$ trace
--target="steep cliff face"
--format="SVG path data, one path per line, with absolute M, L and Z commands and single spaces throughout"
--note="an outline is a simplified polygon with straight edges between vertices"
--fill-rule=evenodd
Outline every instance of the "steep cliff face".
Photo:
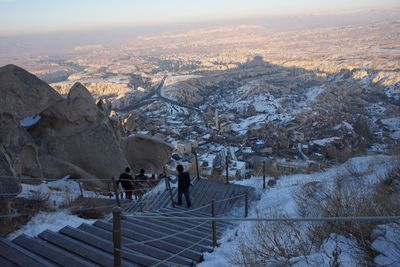
M 112 176 L 118 176 L 128 165 L 145 166 L 157 170 L 168 161 L 171 151 L 167 149 L 168 145 L 159 140 L 144 138 L 135 141 L 133 146 L 130 142 L 122 142 L 120 135 L 120 123 L 118 119 L 111 117 L 101 103 L 96 104 L 90 92 L 80 83 L 74 84 L 65 98 L 48 85 L 33 75 L 16 66 L 8 65 L 0 69 L 0 173 L 4 175 L 20 175 L 55 178 L 70 175 L 80 178 L 94 179 L 99 178 L 108 179 Z M 159 151 L 160 157 L 151 158 L 148 151 Z

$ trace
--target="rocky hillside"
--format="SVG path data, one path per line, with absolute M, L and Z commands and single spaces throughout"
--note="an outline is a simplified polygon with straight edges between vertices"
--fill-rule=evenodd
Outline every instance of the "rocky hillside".
M 71 175 L 77 178 L 95 179 L 116 176 L 127 166 L 135 168 L 146 168 L 150 171 L 159 171 L 171 155 L 171 148 L 167 143 L 153 138 L 133 135 L 126 138 L 121 137 L 119 117 L 111 117 L 105 103 L 100 101 L 96 104 L 90 92 L 80 83 L 74 84 L 65 97 L 61 95 L 47 84 L 25 70 L 14 65 L 8 65 L 0 68 L 0 174 L 10 176 L 25 176 L 55 178 Z M 155 152 L 158 157 L 151 157 L 149 151 L 153 156 Z

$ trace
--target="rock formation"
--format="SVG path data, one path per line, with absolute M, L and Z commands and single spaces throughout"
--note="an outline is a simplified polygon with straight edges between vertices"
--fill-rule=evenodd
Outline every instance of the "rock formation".
M 158 173 L 163 171 L 162 166 L 166 164 L 170 158 L 173 148 L 167 143 L 157 138 L 144 135 L 136 134 L 123 139 L 123 148 L 129 163 L 132 166 L 136 169 L 140 169 L 142 168 L 146 170 L 146 172 Z
M 1 92 L 0 105 L 0 114 L 7 113 L 11 114 L 18 120 L 40 113 L 43 110 L 52 105 L 57 101 L 61 99 L 61 96 L 47 84 L 28 72 L 14 65 L 8 65 L 0 68 L 0 88 Z
M 0 173 L 4 175 L 17 176 L 22 175 L 36 177 L 58 178 L 68 175 L 78 178 L 94 179 L 98 178 L 107 179 L 119 175 L 128 165 L 144 167 L 149 170 L 159 171 L 169 159 L 172 150 L 168 144 L 154 138 L 142 136 L 135 136 L 122 140 L 120 135 L 121 123 L 118 116 L 111 117 L 104 103 L 96 103 L 89 91 L 80 83 L 74 84 L 65 98 L 47 84 L 28 72 L 14 65 L 8 65 L 0 69 Z

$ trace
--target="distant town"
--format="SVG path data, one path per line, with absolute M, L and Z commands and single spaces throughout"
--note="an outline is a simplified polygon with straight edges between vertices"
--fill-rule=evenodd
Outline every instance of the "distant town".
M 188 167 L 192 174 L 196 174 L 195 152 L 200 175 L 220 179 L 226 177 L 226 163 L 229 169 L 228 175 L 232 179 L 258 175 L 264 170 L 270 175 L 319 170 L 334 163 L 343 162 L 352 156 L 389 151 L 398 147 L 400 132 L 399 104 L 400 98 L 400 79 L 399 66 L 400 51 L 397 30 L 400 24 L 396 22 L 357 26 L 337 27 L 284 32 L 269 32 L 265 27 L 255 26 L 225 27 L 138 38 L 117 48 L 95 45 L 77 47 L 72 55 L 65 57 L 40 57 L 20 62 L 62 94 L 67 94 L 74 82 L 81 82 L 98 100 L 106 103 L 112 117 L 121 123 L 123 134 L 127 136 L 136 133 L 155 136 L 173 145 L 174 149 L 170 169 L 180 162 Z

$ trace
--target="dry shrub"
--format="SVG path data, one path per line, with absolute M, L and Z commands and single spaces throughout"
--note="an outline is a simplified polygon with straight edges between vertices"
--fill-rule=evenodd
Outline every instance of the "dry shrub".
M 400 203 L 400 167 L 396 167 L 389 171 L 386 176 L 382 178 L 375 191 L 373 195 L 373 199 L 375 200 L 377 204 L 382 210 L 385 215 L 390 215 L 394 216 L 400 214 L 400 205 L 396 205 L 396 203 Z
M 44 192 L 40 190 L 35 190 L 37 191 L 30 191 L 29 193 L 28 200 L 29 200 L 34 203 L 40 208 L 44 207 L 42 208 L 48 207 L 48 201 L 50 197 L 50 195 L 48 192 Z
M 400 143 L 396 144 L 395 144 L 391 150 L 392 151 L 390 151 L 392 155 L 398 158 L 399 161 L 400 157 Z
M 273 263 L 279 265 L 288 265 L 290 259 L 294 257 L 306 255 L 310 254 L 312 247 L 307 235 L 304 234 L 304 229 L 297 223 L 287 221 L 281 222 L 263 222 L 255 222 L 249 235 L 244 235 L 242 239 L 239 241 L 238 252 L 232 255 L 230 261 L 234 265 L 251 267 L 256 266 L 264 266 L 269 263 Z M 286 217 L 283 215 L 275 214 L 273 217 Z
M 373 141 L 374 139 L 374 135 L 373 135 L 371 130 L 370 129 L 370 124 L 368 120 L 365 116 L 359 116 L 354 123 L 353 128 L 354 126 L 354 131 L 365 138 L 369 141 Z
M 325 217 L 340 217 L 363 216 L 381 216 L 382 212 L 371 197 L 372 192 L 359 192 L 357 188 L 350 188 L 342 187 L 329 194 L 326 195 L 319 208 L 319 215 Z M 349 236 L 356 237 L 363 247 L 367 248 L 371 245 L 369 238 L 373 228 L 379 223 L 375 222 L 368 222 L 346 221 L 344 222 L 323 222 L 315 225 L 312 236 L 315 238 L 314 242 L 321 244 L 324 239 L 331 233 L 341 234 L 345 236 Z
M 344 165 L 345 171 L 342 173 L 341 177 L 345 179 L 346 178 L 358 179 L 359 180 L 363 178 L 367 173 L 367 171 L 363 172 L 362 172 L 359 170 L 357 168 L 354 163 L 348 162 Z
M 400 209 L 398 204 L 400 199 L 399 190 L 400 186 L 400 168 L 395 168 L 376 185 L 365 185 L 361 178 L 364 174 L 358 172 L 355 168 L 350 167 L 346 169 L 347 174 L 338 175 L 333 189 L 317 188 L 317 184 L 308 184 L 303 187 L 302 191 L 296 199 L 299 211 L 304 216 L 341 217 L 398 215 Z M 383 222 L 375 221 L 343 221 L 339 222 L 324 222 L 312 223 L 309 230 L 311 243 L 320 246 L 327 237 L 332 233 L 339 234 L 351 238 L 355 238 L 362 249 L 363 259 L 363 265 L 372 262 L 375 253 L 371 248 L 371 234 L 374 228 Z M 393 188 L 397 180 L 399 187 Z
M 290 266 L 290 259 L 300 256 L 307 257 L 312 251 L 321 247 L 324 241 L 334 234 L 340 235 L 356 242 L 354 247 L 348 248 L 350 253 L 358 262 L 358 266 L 371 266 L 376 253 L 371 249 L 371 232 L 382 222 L 362 221 L 343 221 L 333 222 L 311 222 L 302 224 L 290 222 L 254 222 L 250 233 L 242 237 L 237 248 L 237 253 L 231 256 L 230 263 L 240 266 L 265 266 L 269 264 L 276 266 Z M 337 174 L 334 185 L 318 182 L 311 182 L 304 185 L 301 192 L 294 196 L 300 213 L 301 217 L 336 217 L 369 216 L 398 215 L 400 211 L 399 203 L 400 197 L 400 167 L 396 167 L 391 171 L 376 184 L 367 184 L 364 177 L 370 173 L 359 171 L 353 164 L 347 164 L 343 172 Z M 339 266 L 339 256 L 344 246 L 337 245 L 336 249 L 332 255 L 326 255 L 331 259 L 330 266 Z M 283 214 L 274 214 L 266 213 L 271 217 L 283 217 Z
M 283 170 L 280 170 L 277 166 L 276 162 L 270 161 L 268 161 L 266 165 L 266 172 L 267 176 L 270 176 L 276 179 L 278 179 L 283 174 Z
M 17 230 L 27 223 L 32 217 L 40 211 L 51 211 L 47 201 L 48 199 L 48 195 L 43 193 L 35 192 L 28 199 L 24 198 L 13 198 L 15 199 L 0 202 L 0 205 L 2 208 L 1 214 L 6 214 L 9 206 L 11 213 L 10 215 L 19 215 L 17 216 L 12 216 L 5 218 L 1 218 L 0 223 L 0 236 L 5 236 L 8 234 Z M 4 208 L 4 213 L 2 212 Z
M 313 209 L 314 208 L 310 209 L 310 207 L 318 206 L 319 204 L 319 199 L 322 198 L 324 189 L 322 183 L 317 181 L 313 181 L 315 182 L 310 182 L 302 186 L 300 193 L 299 193 L 294 196 L 299 214 L 302 217 L 309 217 L 318 216 L 317 210 Z

